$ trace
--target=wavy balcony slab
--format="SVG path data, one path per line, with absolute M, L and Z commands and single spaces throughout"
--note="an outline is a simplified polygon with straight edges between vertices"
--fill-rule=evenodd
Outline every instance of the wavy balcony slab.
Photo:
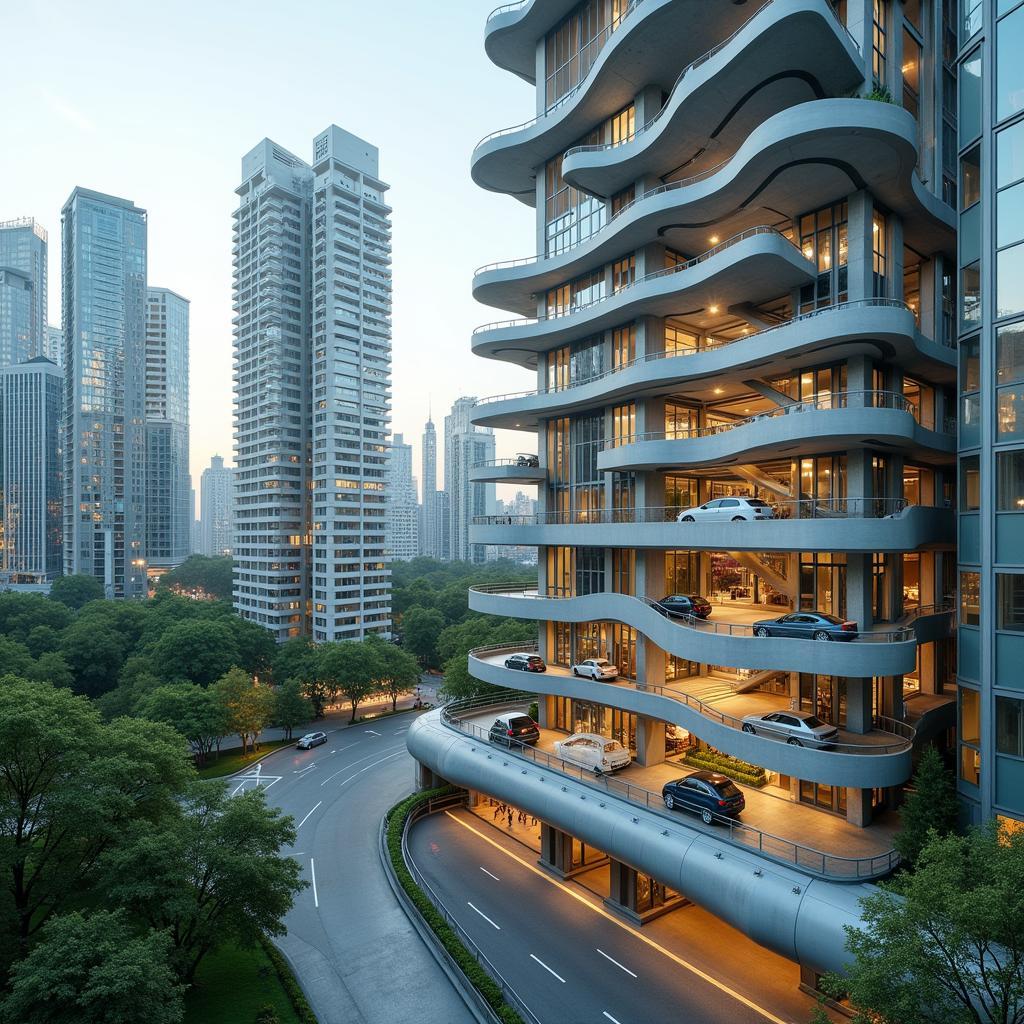
M 477 483 L 538 484 L 545 482 L 547 474 L 546 467 L 524 467 L 513 465 L 474 466 L 469 469 L 469 481 Z

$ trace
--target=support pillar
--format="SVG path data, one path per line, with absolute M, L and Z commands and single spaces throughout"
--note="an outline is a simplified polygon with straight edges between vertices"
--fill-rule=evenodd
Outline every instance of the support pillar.
M 602 855 L 585 862 L 582 858 L 583 844 L 579 848 L 579 857 L 574 849 L 574 837 L 570 834 L 541 821 L 540 846 L 540 856 L 538 864 L 552 874 L 563 879 L 572 877 L 606 862 L 607 858 Z
M 642 766 L 650 766 L 665 762 L 665 725 L 663 721 L 645 716 L 638 716 L 636 730 L 637 745 L 635 762 Z
M 445 785 L 446 781 L 435 773 L 432 769 L 422 763 L 417 761 L 415 764 L 415 784 L 417 789 L 422 790 L 430 789 Z
M 678 894 L 666 895 L 665 887 L 626 864 L 613 858 L 609 858 L 609 896 L 603 901 L 606 907 L 619 916 L 634 924 L 642 925 L 679 907 L 690 904 L 688 900 Z
M 858 827 L 866 827 L 870 824 L 872 817 L 871 789 L 847 788 L 846 792 L 847 808 L 846 815 L 848 823 Z

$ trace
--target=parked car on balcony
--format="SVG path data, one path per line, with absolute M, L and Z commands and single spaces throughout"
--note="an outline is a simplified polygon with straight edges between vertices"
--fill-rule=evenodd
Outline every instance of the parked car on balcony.
M 315 746 L 325 743 L 327 739 L 327 733 L 320 731 L 303 735 L 296 743 L 296 748 L 301 750 L 303 749 L 308 750 Z
M 670 810 L 679 809 L 699 814 L 705 823 L 710 824 L 716 816 L 737 817 L 745 806 L 745 798 L 736 785 L 724 775 L 708 771 L 697 771 L 688 776 L 666 783 L 662 792 L 666 808 Z
M 791 745 L 824 748 L 834 745 L 839 733 L 838 727 L 823 722 L 811 713 L 799 711 L 779 711 L 763 714 L 749 714 L 742 719 L 742 731 L 784 740 Z
M 823 641 L 850 641 L 856 639 L 858 632 L 857 622 L 839 618 L 829 614 L 812 611 L 798 611 L 773 619 L 759 620 L 753 624 L 753 635 L 760 637 L 782 637 L 808 639 Z
M 559 758 L 585 768 L 589 768 L 597 774 L 617 770 L 628 766 L 631 762 L 631 756 L 628 750 L 616 740 L 592 733 L 578 733 L 554 744 L 556 754 Z
M 713 608 L 710 603 L 704 596 L 676 594 L 666 596 L 656 603 L 656 607 L 670 617 L 686 618 L 691 616 L 706 620 L 710 615 Z
M 539 455 L 531 453 L 517 453 L 516 460 L 516 468 L 539 468 Z
M 591 658 L 572 665 L 573 676 L 590 678 L 599 681 L 612 681 L 618 678 L 618 668 L 602 658 Z
M 546 664 L 543 659 L 537 655 L 521 653 L 511 655 L 504 660 L 504 668 L 532 672 L 546 672 Z
M 775 518 L 774 508 L 761 499 L 741 497 L 728 497 L 711 500 L 700 506 L 681 511 L 676 517 L 678 522 L 713 522 L 769 520 Z
M 539 725 L 530 717 L 520 712 L 511 712 L 498 716 L 490 728 L 488 737 L 491 742 L 499 743 L 510 747 L 517 743 L 535 745 L 540 737 Z

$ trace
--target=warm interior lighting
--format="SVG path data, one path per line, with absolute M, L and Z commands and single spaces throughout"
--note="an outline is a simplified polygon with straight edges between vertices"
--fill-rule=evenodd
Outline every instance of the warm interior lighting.
M 719 308 L 716 304 L 709 307 L 709 313 L 713 314 L 717 314 L 719 312 Z
M 718 244 L 719 240 L 719 235 L 713 235 L 709 237 L 709 242 L 712 246 Z

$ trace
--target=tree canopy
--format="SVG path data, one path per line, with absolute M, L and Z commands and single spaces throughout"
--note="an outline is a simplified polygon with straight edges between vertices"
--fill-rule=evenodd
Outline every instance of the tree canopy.
M 103 599 L 104 595 L 103 585 L 94 576 L 80 575 L 58 576 L 52 583 L 48 596 L 50 600 L 58 602 L 71 609 L 79 609 L 91 601 Z
M 194 554 L 177 567 L 163 575 L 159 581 L 160 588 L 203 597 L 211 597 L 230 602 L 232 596 L 232 587 L 233 565 L 231 556 L 211 557 Z

